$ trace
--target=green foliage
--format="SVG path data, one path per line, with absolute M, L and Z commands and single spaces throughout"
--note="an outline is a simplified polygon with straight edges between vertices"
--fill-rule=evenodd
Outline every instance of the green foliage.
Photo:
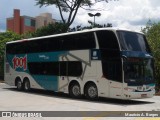
M 155 78 L 157 82 L 157 84 L 159 84 L 160 86 L 160 22 L 158 23 L 151 24 L 151 21 L 149 21 L 146 26 L 146 27 L 142 29 L 142 32 L 146 35 L 147 39 L 152 51 L 155 61 Z
M 21 36 L 16 34 L 16 33 L 8 31 L 6 32 L 0 33 L 0 56 L 2 57 L 4 55 L 4 51 L 6 42 L 12 41 L 16 40 L 21 39 Z
M 40 7 L 44 6 L 55 5 L 59 10 L 60 15 L 62 20 L 65 25 L 66 23 L 68 27 L 69 29 L 69 27 L 72 23 L 74 20 L 79 8 L 82 6 L 90 6 L 92 5 L 91 0 L 70 0 L 72 1 L 68 0 L 35 0 L 37 1 L 37 5 L 41 6 Z M 68 17 L 66 20 L 64 17 L 63 12 L 69 12 Z
M 67 12 L 71 9 L 71 7 L 75 8 L 77 4 L 81 4 L 82 5 L 80 6 L 85 5 L 91 6 L 92 5 L 91 0 L 75 0 L 77 1 L 73 0 L 72 1 L 66 0 L 36 0 L 37 2 L 37 6 L 38 4 L 41 8 L 43 5 L 49 6 L 47 5 L 56 5 L 56 6 L 61 8 L 62 11 Z
M 68 26 L 66 24 L 62 23 L 49 24 L 46 26 L 44 26 L 38 29 L 34 32 L 29 32 L 22 35 L 22 38 L 25 39 L 29 38 L 38 37 L 44 36 L 57 34 L 69 32 L 78 31 L 86 29 L 92 29 L 93 27 L 92 23 L 93 25 L 92 21 L 90 24 L 91 24 L 90 26 L 86 26 L 82 27 L 81 25 L 75 26 L 77 27 L 69 28 L 68 30 Z M 95 24 L 94 27 L 97 28 L 112 27 L 112 24 L 110 23 L 102 25 L 98 24 Z
M 16 34 L 16 33 L 8 31 L 6 32 L 0 33 L 0 75 L 1 77 L 4 73 L 3 69 L 4 57 L 5 46 L 6 42 L 17 40 L 21 39 L 21 36 Z
M 112 25 L 113 24 L 109 23 L 102 25 L 94 23 L 96 24 L 92 23 L 94 22 L 89 21 L 88 20 L 89 24 L 92 24 L 90 26 L 86 26 L 82 27 L 81 25 L 75 26 L 77 27 L 69 28 L 69 30 L 70 32 L 75 31 L 79 31 L 87 29 L 97 28 L 101 28 L 112 27 Z
M 60 23 L 56 23 L 54 24 L 48 24 L 48 25 L 36 30 L 36 31 L 33 36 L 34 37 L 43 36 L 57 34 L 67 32 L 67 28 L 66 24 Z
M 44 6 L 55 5 L 59 10 L 60 15 L 62 20 L 64 24 L 66 24 L 69 29 L 70 24 L 71 25 L 72 24 L 79 9 L 80 8 L 86 9 L 84 8 L 88 7 L 89 7 L 89 8 L 99 2 L 104 1 L 107 3 L 109 2 L 107 1 L 113 1 L 111 0 L 93 0 L 95 1 L 91 0 L 36 0 L 36 5 L 39 5 L 40 7 Z M 64 14 L 65 16 L 67 15 L 67 18 L 64 18 Z M 89 9 L 92 10 L 97 10 L 95 9 Z M 67 11 L 69 14 L 66 14 Z M 65 14 L 62 13 L 65 12 Z M 88 8 L 87 10 L 89 10 Z
M 67 32 L 67 28 L 68 29 L 66 24 L 60 23 L 57 23 L 53 24 L 49 24 L 46 26 L 44 26 L 38 29 L 34 32 L 29 32 L 23 35 L 23 38 L 30 38 L 44 36 L 56 34 L 63 33 Z

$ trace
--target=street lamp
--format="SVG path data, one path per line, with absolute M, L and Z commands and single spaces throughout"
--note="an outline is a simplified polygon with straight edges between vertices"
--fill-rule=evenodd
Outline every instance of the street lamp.
M 91 17 L 94 17 L 94 27 L 95 25 L 95 16 L 99 17 L 100 15 L 101 17 L 101 13 L 91 14 L 93 13 L 89 13 L 87 14 Z

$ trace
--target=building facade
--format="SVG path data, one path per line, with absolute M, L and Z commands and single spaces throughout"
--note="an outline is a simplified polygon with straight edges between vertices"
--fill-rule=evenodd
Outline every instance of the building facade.
M 37 29 L 43 26 L 45 26 L 50 23 L 55 23 L 55 20 L 52 19 L 52 14 L 50 13 L 43 13 L 38 16 L 34 18 L 35 17 L 24 16 L 20 16 L 20 10 L 18 9 L 14 9 L 14 12 L 13 17 L 9 18 L 7 18 L 7 30 L 12 31 L 18 34 L 23 34 L 27 32 L 33 32 Z
M 54 24 L 55 22 L 56 21 L 52 19 L 52 14 L 50 13 L 41 13 L 40 15 L 36 17 L 36 29 L 40 28 L 47 25 L 47 24 L 52 23 Z
M 35 31 L 35 18 L 27 16 L 20 16 L 20 10 L 16 9 L 14 9 L 14 13 L 13 17 L 9 18 L 7 18 L 7 30 L 12 31 L 18 34 L 22 34 L 26 32 L 30 32 L 28 31 L 32 32 Z

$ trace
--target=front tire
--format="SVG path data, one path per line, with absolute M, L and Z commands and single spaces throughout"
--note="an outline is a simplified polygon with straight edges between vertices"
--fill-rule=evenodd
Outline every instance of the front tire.
M 69 93 L 71 97 L 76 98 L 80 98 L 81 96 L 81 92 L 80 85 L 78 83 L 74 83 L 73 85 L 72 83 L 69 89 Z
M 98 98 L 98 90 L 95 84 L 91 83 L 87 85 L 85 89 L 85 95 L 87 99 L 94 100 Z

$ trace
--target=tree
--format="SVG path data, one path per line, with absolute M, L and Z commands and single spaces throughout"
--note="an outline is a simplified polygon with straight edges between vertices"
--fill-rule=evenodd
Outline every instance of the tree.
M 70 32 L 77 31 L 79 31 L 87 29 L 92 29 L 93 27 L 97 28 L 101 28 L 112 27 L 112 25 L 113 24 L 109 23 L 102 25 L 94 23 L 90 21 L 87 22 L 91 25 L 90 26 L 86 26 L 82 27 L 81 25 L 77 25 L 76 27 L 70 28 L 69 29 Z
M 160 21 L 159 23 L 155 23 L 151 24 L 151 20 L 150 22 L 149 20 L 145 28 L 142 29 L 142 32 L 146 35 L 147 39 L 152 51 L 155 61 L 155 78 L 158 85 L 160 85 Z
M 13 32 L 8 31 L 6 32 L 0 33 L 0 76 L 3 76 L 4 74 L 4 68 L 3 70 L 4 66 L 3 68 L 4 64 L 3 65 L 4 62 L 4 56 L 5 46 L 6 42 L 12 41 L 16 40 L 21 39 L 21 36 Z
M 93 27 L 93 23 L 89 21 L 88 20 L 89 24 L 91 24 L 90 26 L 86 26 L 82 27 L 81 25 L 77 25 L 76 27 L 71 28 L 67 28 L 66 24 L 62 23 L 59 23 L 49 24 L 46 26 L 44 26 L 38 29 L 34 32 L 28 32 L 22 35 L 22 38 L 25 39 L 29 38 L 38 37 L 44 36 L 57 34 L 64 33 L 68 31 L 68 32 L 79 31 L 86 29 L 92 29 Z M 112 27 L 112 24 L 110 23 L 108 23 L 103 25 L 97 24 L 96 23 L 94 27 L 99 28 Z
M 55 23 L 53 24 L 51 23 L 46 26 L 44 26 L 38 29 L 34 32 L 28 32 L 22 35 L 23 38 L 30 38 L 44 36 L 56 34 L 63 33 L 67 32 L 67 28 L 68 29 L 66 25 L 67 24 L 59 23 Z
M 77 13 L 80 7 L 81 8 L 85 6 L 86 7 L 90 7 L 94 5 L 98 2 L 104 1 L 108 3 L 109 0 L 95 0 L 95 2 L 92 2 L 92 0 L 36 0 L 37 2 L 35 3 L 41 7 L 44 6 L 55 5 L 59 10 L 61 18 L 64 24 L 66 24 L 68 28 L 69 28 L 69 27 L 73 22 Z M 69 17 L 65 20 L 63 13 L 64 12 L 69 12 L 68 16 Z

